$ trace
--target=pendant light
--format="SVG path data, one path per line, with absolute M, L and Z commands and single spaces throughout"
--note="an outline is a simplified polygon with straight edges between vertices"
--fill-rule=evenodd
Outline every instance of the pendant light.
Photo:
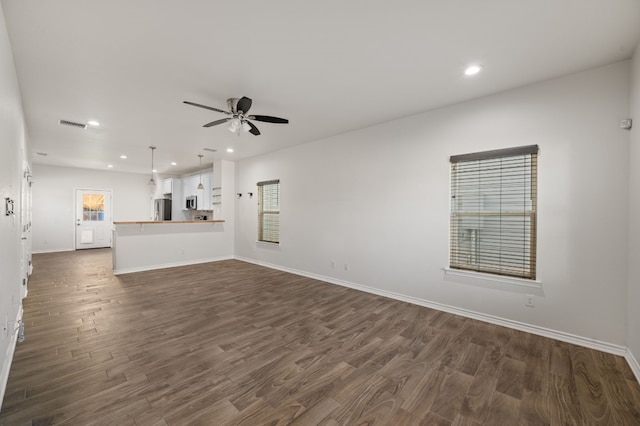
M 156 183 L 153 177 L 154 167 L 154 150 L 157 148 L 154 146 L 149 146 L 149 147 L 151 150 L 151 177 L 148 183 L 148 185 L 155 185 Z
M 200 182 L 198 186 L 197 187 L 198 190 L 204 189 L 204 187 L 202 183 L 202 173 L 200 170 Z M 198 154 L 198 156 L 200 160 L 200 168 L 201 170 L 202 163 L 202 159 L 203 155 L 202 154 Z

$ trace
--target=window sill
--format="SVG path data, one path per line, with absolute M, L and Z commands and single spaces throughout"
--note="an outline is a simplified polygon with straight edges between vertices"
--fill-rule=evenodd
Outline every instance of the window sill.
M 280 247 L 280 243 L 271 242 L 256 240 L 256 246 L 260 246 L 270 248 L 275 248 Z
M 506 284 L 535 289 L 542 289 L 542 283 L 538 280 L 533 280 L 489 274 L 471 271 L 453 269 L 446 267 L 444 269 L 445 276 L 469 278 L 492 283 Z

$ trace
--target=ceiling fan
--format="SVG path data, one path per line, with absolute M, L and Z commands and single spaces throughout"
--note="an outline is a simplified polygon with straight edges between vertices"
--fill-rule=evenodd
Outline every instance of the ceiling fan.
M 287 124 L 289 119 L 263 115 L 249 115 L 248 112 L 252 104 L 252 99 L 244 96 L 240 98 L 231 98 L 227 99 L 227 111 L 220 109 L 208 106 L 187 101 L 182 101 L 186 104 L 222 113 L 228 115 L 229 117 L 213 121 L 206 124 L 202 127 L 210 127 L 229 122 L 228 128 L 231 132 L 238 133 L 242 130 L 250 133 L 256 136 L 261 134 L 258 129 L 250 120 L 272 123 Z

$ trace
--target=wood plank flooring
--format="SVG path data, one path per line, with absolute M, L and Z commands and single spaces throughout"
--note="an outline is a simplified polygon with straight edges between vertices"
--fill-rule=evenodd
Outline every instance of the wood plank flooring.
M 25 342 L 18 343 L 0 416 L 0 425 L 359 425 L 640 425 L 640 387 L 623 358 L 417 306 L 238 261 L 228 261 L 116 276 L 112 276 L 110 249 L 34 255 L 35 268 L 24 305 Z

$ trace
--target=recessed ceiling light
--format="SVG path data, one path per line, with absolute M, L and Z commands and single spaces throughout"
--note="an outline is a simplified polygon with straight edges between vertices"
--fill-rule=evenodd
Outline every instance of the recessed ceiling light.
M 231 148 L 227 148 L 226 152 L 227 151 L 228 153 L 232 153 L 235 151 Z
M 94 126 L 99 126 L 100 124 L 100 123 L 94 120 L 90 120 L 86 123 L 89 125 Z
M 109 168 L 113 168 L 113 165 L 112 164 L 108 164 L 107 167 Z
M 176 166 L 178 164 L 176 162 L 172 162 L 170 163 L 172 166 Z
M 465 69 L 465 75 L 470 76 L 474 75 L 480 72 L 481 68 L 480 66 L 476 65 L 472 65 Z
M 152 169 L 152 173 L 157 173 L 157 169 Z
M 123 159 L 127 159 L 127 156 L 125 155 L 121 155 L 120 158 Z

